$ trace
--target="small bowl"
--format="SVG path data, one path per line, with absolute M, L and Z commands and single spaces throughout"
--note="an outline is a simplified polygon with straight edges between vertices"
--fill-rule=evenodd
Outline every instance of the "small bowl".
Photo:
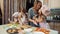
M 26 32 L 31 32 L 33 30 L 30 28 L 26 29 L 23 30 Z

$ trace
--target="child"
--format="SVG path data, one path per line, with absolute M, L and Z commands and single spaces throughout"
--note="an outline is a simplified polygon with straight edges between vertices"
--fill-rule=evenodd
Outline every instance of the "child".
M 37 15 L 33 17 L 33 23 L 36 25 L 38 25 L 39 22 L 39 26 L 42 28 L 50 29 L 49 25 L 46 21 L 45 17 L 42 13 L 42 11 L 38 11 L 39 15 L 38 13 L 38 18 Z
M 46 21 L 44 16 L 41 16 L 37 19 L 40 21 L 38 21 L 40 25 L 41 29 L 42 28 L 50 29 L 49 25 Z
M 25 24 L 26 24 L 27 20 L 26 19 L 26 10 L 24 8 L 20 8 L 20 11 L 18 12 L 16 12 L 11 16 L 14 17 L 14 22 L 16 23 L 17 21 L 20 25 Z
M 23 8 L 21 8 L 21 12 L 19 13 L 18 18 L 19 22 L 21 25 L 26 24 L 27 20 L 26 15 L 26 10 Z
M 42 11 L 38 11 L 39 14 L 37 22 L 39 23 L 41 28 L 43 28 L 50 29 L 49 25 L 46 21 L 45 17 L 42 13 Z

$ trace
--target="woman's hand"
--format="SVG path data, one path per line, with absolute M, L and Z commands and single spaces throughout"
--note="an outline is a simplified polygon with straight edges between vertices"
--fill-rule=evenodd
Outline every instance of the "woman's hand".
M 37 22 L 35 20 L 29 19 L 29 21 L 35 23 L 33 24 L 37 25 Z

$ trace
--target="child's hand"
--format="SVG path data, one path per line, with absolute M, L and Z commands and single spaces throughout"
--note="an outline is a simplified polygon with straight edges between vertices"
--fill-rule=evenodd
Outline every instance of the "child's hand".
M 37 19 L 36 18 L 36 14 L 34 17 L 33 15 L 33 20 Z
M 37 24 L 37 22 L 33 20 L 33 22 L 36 26 Z

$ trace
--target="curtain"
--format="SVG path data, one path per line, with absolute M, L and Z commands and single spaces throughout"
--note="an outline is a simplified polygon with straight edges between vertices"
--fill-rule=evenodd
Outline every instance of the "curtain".
M 11 21 L 12 19 L 13 21 L 12 14 L 17 11 L 17 0 L 4 0 L 4 21 L 3 19 L 4 23 L 2 24 L 6 24 L 9 23 L 8 20 L 9 17 Z
M 4 15 L 2 21 L 3 21 L 2 24 L 8 24 L 9 23 L 8 20 L 9 17 L 11 21 L 12 20 L 13 22 L 12 14 L 15 12 L 19 11 L 19 7 L 22 6 L 24 7 L 22 8 L 26 8 L 26 0 L 4 0 Z M 22 2 L 21 3 L 21 1 L 22 1 Z M 21 4 L 22 4 L 22 5 L 21 6 Z

